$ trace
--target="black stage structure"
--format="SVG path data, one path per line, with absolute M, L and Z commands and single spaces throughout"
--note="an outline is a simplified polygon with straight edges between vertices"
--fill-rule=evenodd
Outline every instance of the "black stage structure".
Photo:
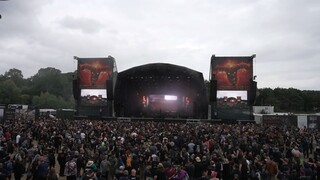
M 257 83 L 253 74 L 253 60 L 257 55 L 247 56 L 222 56 L 218 57 L 213 54 L 211 58 L 210 79 L 210 95 L 211 115 L 212 119 L 220 119 L 224 122 L 231 121 L 254 121 L 252 107 L 255 101 L 257 88 Z
M 115 59 L 111 56 L 99 58 L 80 58 L 75 56 L 74 59 L 78 60 L 78 66 L 75 78 L 73 81 L 73 92 L 76 103 L 76 113 L 75 119 L 88 118 L 98 119 L 104 117 L 113 117 L 114 115 L 113 102 L 114 104 L 114 89 L 117 77 L 117 70 L 116 63 Z
M 202 119 L 207 118 L 208 112 L 208 103 L 206 89 L 204 81 L 203 74 L 197 71 L 185 67 L 163 63 L 153 63 L 139 66 L 123 71 L 118 74 L 115 90 L 114 103 L 115 113 L 117 117 L 129 117 L 174 118 L 193 118 Z

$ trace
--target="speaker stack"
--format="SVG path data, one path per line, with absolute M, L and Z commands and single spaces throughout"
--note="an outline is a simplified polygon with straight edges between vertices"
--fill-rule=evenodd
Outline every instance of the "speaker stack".
M 210 102 L 215 102 L 217 99 L 217 80 L 215 79 L 211 79 L 210 82 Z
M 114 90 L 113 85 L 113 80 L 110 79 L 106 81 L 108 82 L 106 83 L 107 87 L 107 100 L 114 100 L 114 95 L 113 88 Z
M 78 79 L 74 79 L 73 82 L 73 95 L 75 100 L 79 100 L 80 98 L 80 92 L 79 83 Z
M 250 84 L 250 86 L 248 92 L 248 103 L 249 105 L 253 105 L 255 101 L 256 97 L 257 87 L 257 82 L 252 80 Z

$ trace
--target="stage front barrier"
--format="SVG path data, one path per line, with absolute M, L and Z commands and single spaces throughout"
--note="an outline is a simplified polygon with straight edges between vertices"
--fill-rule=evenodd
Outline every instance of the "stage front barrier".
M 199 124 L 203 122 L 199 119 L 187 119 L 186 122 L 188 124 Z
M 131 118 L 127 117 L 118 117 L 117 120 L 119 122 L 131 122 Z
M 252 124 L 253 123 L 257 123 L 253 120 L 236 120 L 236 122 L 240 124 L 244 124 L 251 123 Z

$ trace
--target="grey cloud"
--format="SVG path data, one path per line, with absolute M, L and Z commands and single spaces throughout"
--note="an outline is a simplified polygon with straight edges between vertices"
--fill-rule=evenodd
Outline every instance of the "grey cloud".
M 100 31 L 103 27 L 102 24 L 97 21 L 96 21 L 93 19 L 82 17 L 77 18 L 68 16 L 66 17 L 63 18 L 63 19 L 59 21 L 62 27 L 63 27 L 74 30 L 79 30 L 83 32 L 84 33 L 88 33 L 88 34 L 92 33 L 96 33 Z
M 320 90 L 318 81 L 320 76 L 320 52 L 320 37 L 319 33 L 320 25 L 320 2 L 316 0 L 304 1 L 278 0 L 261 0 L 257 1 L 245 0 L 236 1 L 232 0 L 219 1 L 211 0 L 196 1 L 188 0 L 171 0 L 155 1 L 143 0 L 122 2 L 114 0 L 110 1 L 97 0 L 87 1 L 61 1 L 57 0 L 47 1 L 38 0 L 18 1 L 11 0 L 7 2 L 0 2 L 0 11 L 3 17 L 0 21 L 0 60 L 5 65 L 0 66 L 0 75 L 10 68 L 15 67 L 22 70 L 27 77 L 36 73 L 39 68 L 46 67 L 55 67 L 65 72 L 70 72 L 76 70 L 76 62 L 72 59 L 74 55 L 81 57 L 102 57 L 110 55 L 116 58 L 118 69 L 120 71 L 136 66 L 148 63 L 163 62 L 184 66 L 202 72 L 205 79 L 209 79 L 210 58 L 212 54 L 228 56 L 257 54 L 254 67 L 259 87 L 296 87 L 294 88 Z

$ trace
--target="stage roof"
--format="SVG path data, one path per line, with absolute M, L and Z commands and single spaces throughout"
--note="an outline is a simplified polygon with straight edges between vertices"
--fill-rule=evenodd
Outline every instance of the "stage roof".
M 151 78 L 155 77 L 154 78 L 163 76 L 175 79 L 181 78 L 186 79 L 199 78 L 199 77 L 203 78 L 203 77 L 202 73 L 185 67 L 166 63 L 150 63 L 152 64 L 148 64 L 134 67 L 121 72 L 119 75 L 122 78 L 131 78 L 129 79 L 138 78 L 138 76 L 141 80 L 141 77 Z

